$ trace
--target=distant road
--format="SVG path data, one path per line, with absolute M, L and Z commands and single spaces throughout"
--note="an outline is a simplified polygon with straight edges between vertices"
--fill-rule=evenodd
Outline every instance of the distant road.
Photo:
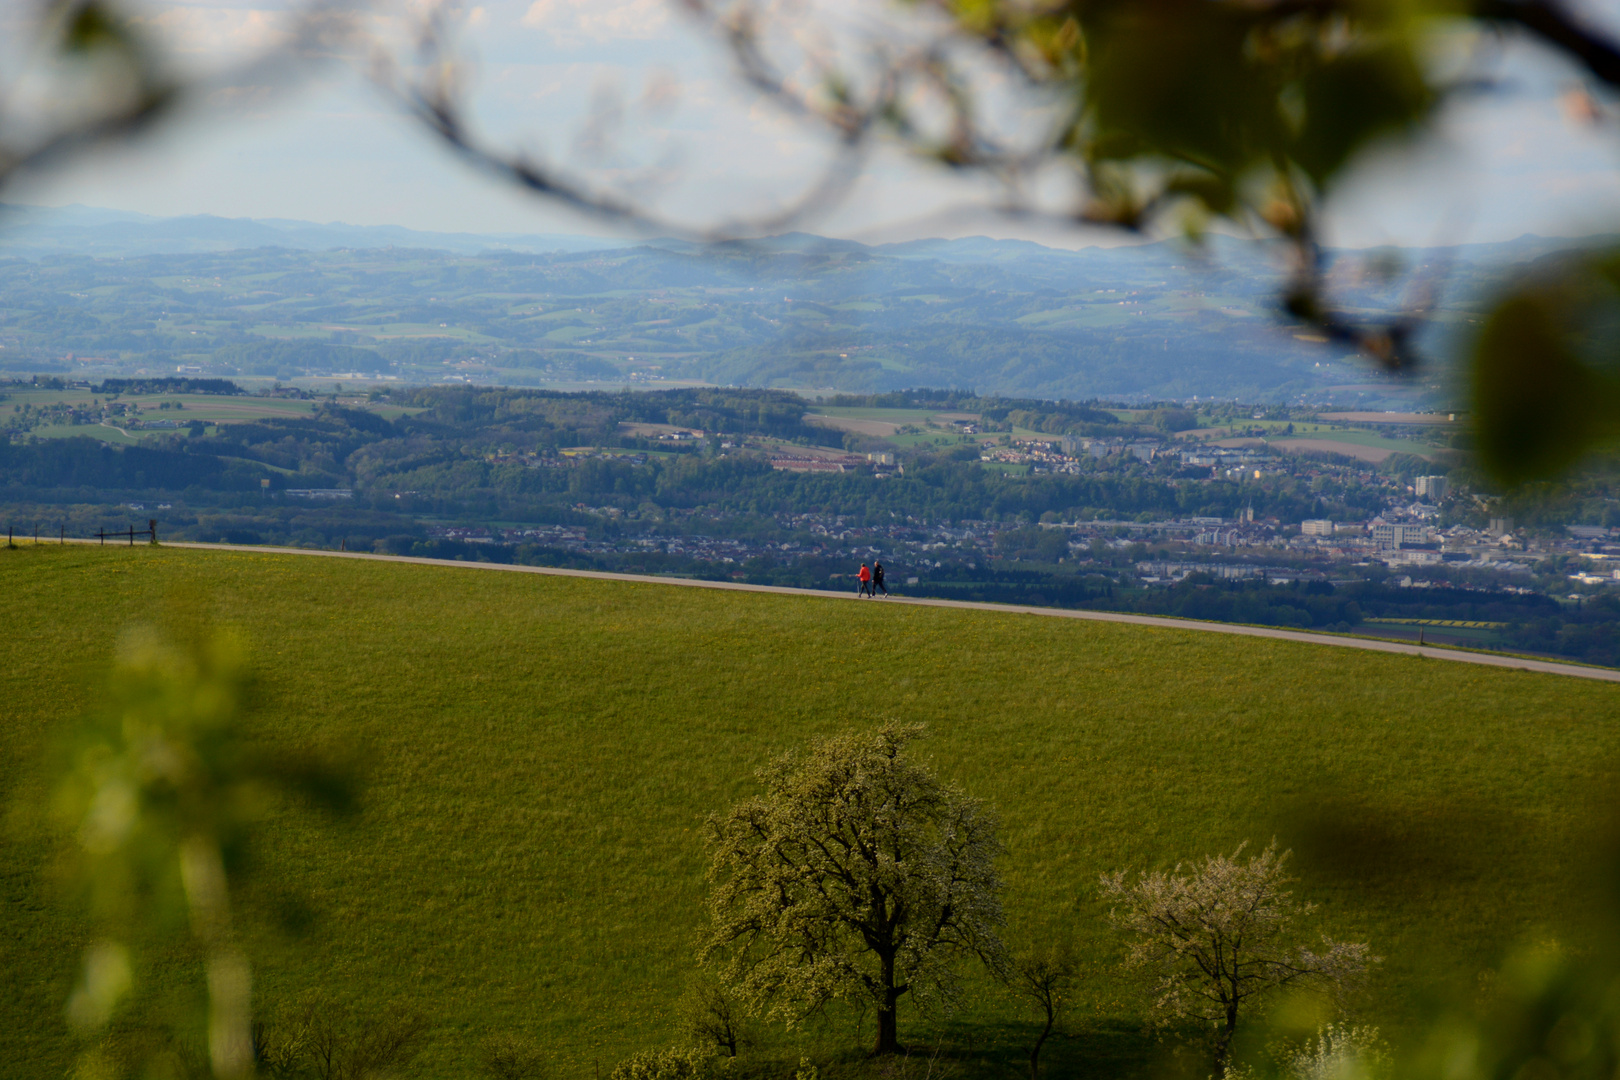
M 1432 425 L 1454 423 L 1452 418 L 1455 414 L 1428 414 L 1365 412 L 1331 412 L 1319 414 L 1320 419 L 1330 421 L 1340 421 L 1411 425 Z
M 1396 654 L 1563 675 L 1608 682 L 1620 682 L 1620 670 L 1482 652 L 1469 652 L 1398 642 L 1271 628 L 1120 613 L 896 596 L 867 602 L 948 608 L 1149 626 L 1167 629 L 1218 633 Z M 166 547 L 219 551 L 323 557 L 416 564 L 444 568 L 510 572 L 640 583 L 644 584 L 777 594 L 833 601 L 860 601 L 853 591 L 836 592 L 728 582 L 543 567 L 471 562 L 326 550 L 187 542 L 164 542 Z M 94 540 L 75 538 L 68 542 L 95 544 Z

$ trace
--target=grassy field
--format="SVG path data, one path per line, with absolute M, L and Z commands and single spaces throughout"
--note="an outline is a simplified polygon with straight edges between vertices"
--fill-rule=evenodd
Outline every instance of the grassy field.
M 1387 438 L 1372 432 L 1357 430 L 1329 430 L 1309 433 L 1309 439 L 1370 448 L 1375 450 L 1413 454 L 1423 456 L 1433 456 L 1443 452 L 1440 448 L 1411 440 Z
M 60 424 L 43 426 L 33 430 L 31 434 L 38 438 L 68 438 L 85 437 L 113 445 L 126 446 L 139 444 L 144 436 L 156 435 L 160 432 L 128 432 L 122 429 L 106 425 L 77 425 Z M 166 433 L 173 436 L 174 430 Z
M 1369 430 L 1338 424 L 1276 420 L 1242 420 L 1229 427 L 1208 427 L 1180 434 L 1181 439 L 1219 442 L 1238 430 L 1263 429 L 1279 450 L 1317 450 L 1340 453 L 1377 463 L 1396 452 L 1436 458 L 1442 453 L 1435 447 L 1415 440 L 1391 439 Z M 962 437 L 934 410 L 817 405 L 815 424 L 886 440 L 906 449 L 957 444 Z M 1151 410 L 1109 410 L 1124 423 L 1151 423 Z M 1016 427 L 1009 435 L 1013 440 L 1050 441 L 1059 436 Z M 979 442 L 996 442 L 1002 435 L 990 431 L 973 437 Z M 898 434 L 895 429 L 908 424 L 923 429 L 916 433 Z M 1237 434 L 1246 445 L 1259 442 Z
M 184 434 L 184 426 L 196 420 L 212 426 L 272 419 L 288 420 L 311 416 L 320 403 L 312 400 L 199 394 L 124 394 L 115 400 L 140 408 L 139 417 L 115 417 L 101 424 L 55 424 L 38 427 L 30 433 L 41 438 L 85 437 L 116 445 L 136 445 L 143 440 Z M 24 388 L 7 390 L 6 404 L 14 408 L 29 404 L 38 410 L 59 405 L 87 407 L 108 399 L 98 391 L 84 389 L 46 390 Z M 368 410 L 388 420 L 423 411 L 419 409 L 376 404 L 353 394 L 338 397 L 344 407 Z M 146 430 L 136 425 L 156 420 L 172 421 L 182 427 Z M 347 380 L 351 388 L 356 380 Z
M 275 820 L 258 851 L 259 880 L 310 898 L 315 919 L 303 937 L 250 934 L 261 1011 L 316 988 L 371 1008 L 406 1000 L 435 1022 L 417 1076 L 470 1077 L 484 1036 L 510 1030 L 536 1037 L 553 1058 L 549 1077 L 586 1079 L 634 1050 L 674 1040 L 674 1003 L 690 978 L 704 892 L 701 821 L 754 789 L 753 770 L 810 737 L 894 718 L 932 725 L 923 753 L 1000 815 L 1011 941 L 1069 939 L 1099 958 L 1074 1010 L 1077 1037 L 1052 1049 L 1057 1076 L 1139 1076 L 1155 1045 L 1141 1034 L 1139 1001 L 1104 963 L 1113 953 L 1094 890 L 1099 870 L 1155 866 L 1277 835 L 1301 851 L 1302 894 L 1318 902 L 1337 936 L 1369 940 L 1383 957 L 1364 1017 L 1398 1033 L 1437 982 L 1474 980 L 1506 944 L 1560 923 L 1574 893 L 1551 885 L 1583 858 L 1579 838 L 1620 744 L 1613 684 L 1283 642 L 1045 618 L 273 554 L 27 545 L 0 552 L 0 608 L 10 629 L 0 645 L 0 783 L 13 820 L 0 866 L 0 1076 L 61 1078 L 75 1051 L 61 1012 L 88 929 L 61 903 L 47 871 L 53 843 L 28 826 L 46 791 L 37 762 L 57 732 L 93 705 L 119 631 L 179 598 L 242 630 L 252 643 L 265 697 L 255 725 L 266 745 L 342 744 L 365 764 L 362 813 L 345 825 L 290 809 Z M 937 1029 L 903 1013 L 903 1038 L 942 1038 L 965 1076 L 1011 1077 L 1030 1020 L 997 989 L 979 982 L 964 1013 Z M 773 1034 L 755 1054 L 792 1063 L 802 1049 L 836 1068 L 866 1043 L 845 1017 L 791 1038 Z M 194 962 L 175 954 L 143 976 L 155 1002 L 197 986 Z M 265 923 L 269 901 L 243 901 L 244 926 Z

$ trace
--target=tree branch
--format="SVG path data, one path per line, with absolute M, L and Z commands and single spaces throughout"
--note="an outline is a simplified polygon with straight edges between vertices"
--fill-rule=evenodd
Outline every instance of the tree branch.
M 1620 87 L 1620 47 L 1580 21 L 1558 0 L 1478 0 L 1473 11 L 1481 19 L 1518 25 L 1581 63 L 1594 77 L 1611 86 Z

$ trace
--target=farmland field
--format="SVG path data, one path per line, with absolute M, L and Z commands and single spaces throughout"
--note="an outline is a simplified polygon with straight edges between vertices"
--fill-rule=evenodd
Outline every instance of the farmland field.
M 1138 1076 L 1155 1045 L 1140 1034 L 1141 1005 L 1106 963 L 1111 945 L 1094 888 L 1099 870 L 1155 866 L 1276 836 L 1300 850 L 1301 894 L 1321 903 L 1330 929 L 1383 955 L 1363 1016 L 1398 1035 L 1436 984 L 1473 982 L 1513 941 L 1554 931 L 1572 914 L 1573 891 L 1548 887 L 1580 861 L 1579 842 L 1620 743 L 1612 684 L 1274 641 L 1032 617 L 260 553 L 28 546 L 0 551 L 0 606 L 10 630 L 0 646 L 0 786 L 10 811 L 0 921 L 0 1076 L 61 1078 L 75 1053 L 61 1010 L 89 931 L 60 900 L 48 869 L 55 846 L 35 825 L 47 788 L 38 763 L 55 736 L 93 704 L 121 628 L 162 614 L 175 597 L 240 630 L 251 643 L 263 694 L 254 729 L 267 747 L 344 746 L 363 766 L 362 811 L 347 823 L 288 808 L 276 816 L 257 851 L 258 878 L 276 886 L 242 901 L 261 1011 L 316 988 L 371 1008 L 404 1000 L 434 1021 L 417 1075 L 474 1076 L 479 1040 L 498 1031 L 526 1032 L 548 1049 L 551 1078 L 603 1076 L 627 1053 L 675 1040 L 675 1003 L 691 976 L 704 895 L 703 818 L 754 790 L 754 769 L 814 736 L 898 718 L 931 725 L 920 751 L 1001 818 L 1011 943 L 1068 938 L 1096 957 L 1073 1013 L 1079 1035 L 1051 1051 L 1063 1075 Z M 902 1035 L 919 1043 L 940 1038 L 969 1076 L 1009 1076 L 1031 1022 L 1003 993 L 976 981 L 964 1011 L 938 1029 L 903 1010 Z M 825 1026 L 767 1038 L 753 1053 L 791 1064 L 802 1050 L 835 1068 L 865 1045 L 845 1016 Z M 177 952 L 141 973 L 143 1020 L 161 1018 L 197 986 L 195 958 Z M 300 937 L 261 931 L 274 891 L 308 898 L 314 919 Z M 1331 805 L 1365 830 L 1335 833 Z
M 1444 451 L 1414 441 L 1390 439 L 1371 432 L 1351 430 L 1330 430 L 1304 438 L 1274 438 L 1271 445 L 1284 450 L 1316 450 L 1342 454 L 1375 463 L 1380 462 L 1396 452 L 1431 458 L 1439 457 Z

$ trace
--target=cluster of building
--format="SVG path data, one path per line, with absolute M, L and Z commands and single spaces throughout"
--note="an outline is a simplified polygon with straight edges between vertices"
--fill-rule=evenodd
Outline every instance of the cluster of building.
M 517 465 L 529 468 L 570 468 L 588 460 L 598 459 L 611 460 L 633 465 L 645 465 L 649 456 L 644 453 L 607 449 L 571 448 L 560 450 L 554 455 L 537 452 L 498 452 L 486 454 L 484 459 L 493 465 Z
M 60 425 L 77 426 L 111 424 L 130 430 L 174 430 L 188 425 L 186 421 L 148 415 L 150 409 L 144 410 L 132 402 L 98 400 L 90 405 L 59 403 L 36 406 L 15 406 L 5 419 L 4 426 L 14 433 L 21 433 L 43 426 Z M 160 408 L 165 411 L 172 407 L 170 402 L 162 402 Z M 183 403 L 173 402 L 172 408 L 183 409 Z
M 1174 583 L 1194 574 L 1275 584 L 1357 580 L 1391 567 L 1414 588 L 1434 582 L 1469 582 L 1470 587 L 1549 590 L 1565 578 L 1582 587 L 1620 585 L 1620 530 L 1573 526 L 1567 539 L 1528 538 L 1508 518 L 1493 518 L 1483 528 L 1443 524 L 1440 504 L 1453 495 L 1446 476 L 1420 476 L 1409 486 L 1360 466 L 1272 458 L 1264 448 L 1157 445 L 1123 440 L 1068 437 L 985 446 L 981 459 L 1051 471 L 1078 470 L 1086 456 L 1151 462 L 1173 457 L 1182 469 L 1208 470 L 1207 476 L 1261 477 L 1286 466 L 1302 478 L 1332 476 L 1387 487 L 1388 506 L 1367 520 L 1315 519 L 1294 523 L 1257 516 L 1252 506 L 1239 507 L 1230 517 L 1192 516 L 1155 521 L 1107 520 L 1041 523 L 1066 532 L 1068 573 L 1099 573 L 1151 587 Z M 783 563 L 809 557 L 852 562 L 881 557 L 897 576 L 943 568 L 975 569 L 1015 557 L 1019 539 L 1004 543 L 1004 533 L 1029 527 L 1020 522 L 892 523 L 872 526 L 834 515 L 782 514 L 771 540 L 723 535 L 731 530 L 722 520 L 686 520 L 693 512 L 664 511 L 658 521 L 633 522 L 635 511 L 579 509 L 623 521 L 625 527 L 604 532 L 571 525 L 496 531 L 438 529 L 434 534 L 475 543 L 537 544 L 593 553 L 659 552 L 732 565 L 759 558 Z M 772 467 L 786 471 L 895 474 L 901 471 L 892 454 L 855 454 L 776 446 L 767 451 Z M 602 451 L 580 451 L 546 459 L 519 455 L 509 459 L 533 466 L 573 463 Z M 1561 555 L 1581 557 L 1571 574 L 1546 561 Z
M 1180 581 L 1193 574 L 1204 574 L 1221 580 L 1265 580 L 1272 585 L 1330 580 L 1325 572 L 1315 569 L 1283 566 L 1242 563 L 1218 563 L 1160 560 L 1146 560 L 1135 563 L 1136 570 L 1142 582 L 1150 584 Z
M 1335 559 L 1378 561 L 1391 566 L 1413 567 L 1442 564 L 1512 573 L 1526 572 L 1530 568 L 1522 554 L 1527 544 L 1515 534 L 1513 520 L 1503 517 L 1491 518 L 1483 530 L 1457 524 L 1443 530 L 1439 525 L 1440 511 L 1437 504 L 1449 493 L 1449 484 L 1444 476 L 1423 476 L 1414 481 L 1415 501 L 1406 505 L 1396 504 L 1366 522 L 1340 522 L 1324 519 L 1302 521 L 1298 535 L 1289 540 L 1289 547 Z
M 887 452 L 862 454 L 821 454 L 779 452 L 771 455 L 770 462 L 773 469 L 798 472 L 864 472 L 880 477 L 904 474 L 904 466 L 897 463 L 895 455 Z
M 1026 439 L 1014 440 L 1002 445 L 989 444 L 981 451 L 981 460 L 992 463 L 1028 465 L 1032 473 L 1078 474 L 1084 459 L 1130 458 L 1145 464 L 1164 458 L 1177 459 L 1185 470 L 1208 470 L 1208 478 L 1225 477 L 1234 479 L 1257 478 L 1286 471 L 1265 447 L 1179 447 L 1162 442 L 1136 440 L 1132 441 L 1117 437 L 1087 437 L 1070 435 L 1048 440 Z

